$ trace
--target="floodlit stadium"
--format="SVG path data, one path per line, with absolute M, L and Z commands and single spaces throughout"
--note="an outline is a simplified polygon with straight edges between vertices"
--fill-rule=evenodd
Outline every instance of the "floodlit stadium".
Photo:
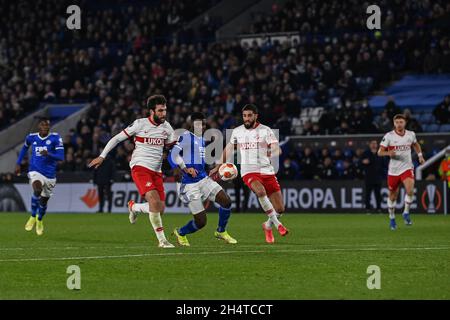
M 0 1 L 0 242 L 0 299 L 137 300 L 307 300 L 450 299 L 450 142 L 450 2 L 443 0 L 378 0 L 370 3 L 358 0 L 123 0 L 30 0 Z

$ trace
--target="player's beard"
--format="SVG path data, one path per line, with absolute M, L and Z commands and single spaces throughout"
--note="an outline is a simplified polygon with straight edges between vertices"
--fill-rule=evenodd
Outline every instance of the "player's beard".
M 165 122 L 165 118 L 162 119 L 160 118 L 155 114 L 153 116 L 154 121 L 156 122 L 154 123 L 161 124 Z
M 254 122 L 250 122 L 248 123 L 244 122 L 244 125 L 246 129 L 250 129 L 253 128 L 256 122 L 256 120 L 252 121 Z

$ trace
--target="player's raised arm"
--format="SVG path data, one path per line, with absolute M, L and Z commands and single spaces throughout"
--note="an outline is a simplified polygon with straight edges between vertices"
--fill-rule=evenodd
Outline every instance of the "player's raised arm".
M 101 165 L 106 157 L 110 151 L 114 149 L 118 144 L 130 138 L 134 135 L 139 125 L 137 121 L 134 121 L 131 125 L 110 139 L 104 149 L 100 156 L 94 159 L 90 162 L 88 166 L 89 168 L 93 167 L 96 169 Z
M 16 162 L 15 173 L 16 175 L 20 175 L 21 173 L 21 166 L 20 166 L 23 159 L 27 153 L 30 145 L 30 141 L 29 140 L 30 136 L 28 134 L 23 145 L 23 146 L 19 154 L 18 158 Z

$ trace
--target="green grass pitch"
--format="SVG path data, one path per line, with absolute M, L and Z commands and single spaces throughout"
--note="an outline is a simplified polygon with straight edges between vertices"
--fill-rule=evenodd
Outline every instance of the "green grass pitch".
M 399 230 L 389 231 L 387 215 L 358 215 L 286 214 L 282 219 L 291 232 L 286 238 L 276 235 L 276 244 L 265 245 L 260 223 L 266 218 L 261 214 L 236 214 L 230 219 L 229 232 L 239 241 L 238 245 L 228 245 L 214 238 L 213 234 L 217 221 L 217 214 L 212 214 L 205 229 L 190 237 L 191 248 L 158 249 L 147 217 L 140 216 L 136 225 L 130 225 L 125 214 L 47 214 L 45 221 L 45 235 L 40 237 L 23 229 L 28 215 L 21 213 L 0 213 L 0 299 L 450 299 L 450 219 L 445 216 L 412 215 L 414 226 L 406 228 L 398 215 Z M 368 290 L 367 285 L 367 267 L 375 264 L 381 268 L 381 290 Z M 65 283 L 70 275 L 65 272 L 71 264 L 81 268 L 81 290 L 68 290 Z M 189 215 L 175 215 L 165 214 L 164 221 L 167 234 L 190 219 Z M 171 234 L 169 240 L 175 241 Z

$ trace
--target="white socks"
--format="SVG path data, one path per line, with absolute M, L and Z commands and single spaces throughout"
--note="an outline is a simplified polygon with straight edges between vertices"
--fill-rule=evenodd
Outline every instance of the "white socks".
M 266 229 L 271 229 L 272 227 L 272 222 L 270 216 L 267 221 L 266 220 L 265 225 Z
M 389 217 L 390 219 L 394 219 L 395 217 L 395 209 L 396 201 L 391 201 L 388 197 L 387 203 L 388 207 Z M 408 195 L 405 195 L 404 203 L 404 209 L 403 214 L 408 213 L 410 213 L 410 207 L 413 201 L 413 197 Z
M 269 219 L 266 223 L 266 227 L 271 228 L 273 223 L 277 229 L 281 223 L 278 219 L 277 217 L 277 213 L 274 209 L 272 204 L 267 196 L 263 196 L 265 197 L 259 197 L 258 199 L 260 204 L 262 208 L 266 213 L 268 215 Z M 270 225 L 269 227 L 269 223 L 271 223 Z
M 147 203 L 134 203 L 134 204 L 132 208 L 133 212 L 138 213 L 145 213 L 149 214 L 150 212 L 149 208 L 149 204 Z
M 410 213 L 410 205 L 411 205 L 413 201 L 413 197 L 412 197 L 408 195 L 406 195 L 405 198 L 405 204 L 403 213 L 405 214 L 406 213 Z
M 147 203 L 135 203 L 132 208 L 132 210 L 136 213 L 147 213 L 149 216 L 150 223 L 151 223 L 156 235 L 159 242 L 167 240 L 166 239 L 164 232 L 164 228 L 163 228 L 161 216 L 159 212 L 155 213 L 154 212 L 150 212 L 149 204 Z
M 391 219 L 395 219 L 395 206 L 396 202 L 391 200 L 388 197 L 387 203 L 388 207 L 389 217 Z
M 149 215 L 149 219 L 152 225 L 156 235 L 159 242 L 164 241 L 166 241 L 166 238 L 164 232 L 164 228 L 163 228 L 161 216 L 159 212 L 155 213 L 154 212 L 150 212 Z

